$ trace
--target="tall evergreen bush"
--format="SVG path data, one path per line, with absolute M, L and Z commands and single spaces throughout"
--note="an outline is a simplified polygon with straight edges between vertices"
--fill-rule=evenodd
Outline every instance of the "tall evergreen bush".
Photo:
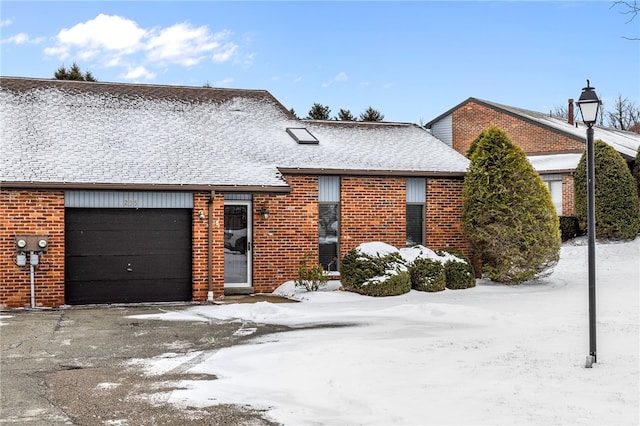
M 594 144 L 595 198 L 596 237 L 626 240 L 634 239 L 640 230 L 640 211 L 638 205 L 638 195 L 632 174 L 622 156 L 612 147 L 601 140 L 595 140 Z M 587 167 L 586 153 L 584 153 L 580 160 L 574 175 L 574 204 L 575 214 L 583 231 L 587 228 Z
M 633 174 L 635 181 L 638 197 L 640 197 L 640 145 L 637 151 L 634 163 L 633 172 Z
M 469 153 L 471 162 L 463 185 L 463 222 L 464 228 L 476 254 L 480 255 L 484 274 L 494 282 L 517 283 L 547 275 L 559 259 L 560 241 L 559 221 L 548 190 L 540 177 L 529 163 L 524 152 L 510 141 L 506 133 L 493 126 L 481 133 L 473 143 Z

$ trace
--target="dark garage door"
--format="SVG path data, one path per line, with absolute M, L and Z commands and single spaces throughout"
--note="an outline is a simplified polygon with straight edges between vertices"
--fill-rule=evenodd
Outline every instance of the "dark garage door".
M 74 208 L 66 209 L 65 228 L 65 300 L 69 304 L 155 302 L 180 301 L 191 301 L 191 211 L 187 209 L 93 209 Z

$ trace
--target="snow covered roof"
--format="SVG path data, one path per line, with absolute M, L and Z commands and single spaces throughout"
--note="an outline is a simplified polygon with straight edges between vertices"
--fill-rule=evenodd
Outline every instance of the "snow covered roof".
M 586 126 L 581 122 L 576 122 L 576 124 L 569 124 L 566 119 L 555 117 L 542 113 L 514 107 L 471 97 L 460 104 L 427 123 L 424 127 L 429 127 L 462 106 L 469 102 L 476 102 L 515 116 L 525 120 L 552 130 L 586 144 Z M 616 129 L 598 126 L 594 126 L 594 140 L 602 140 L 618 151 L 625 159 L 630 160 L 635 158 L 637 151 L 640 146 L 640 135 L 635 133 Z
M 402 123 L 374 123 L 298 120 L 267 91 L 108 83 L 98 83 L 7 77 L 0 77 L 0 184 L 30 183 L 53 187 L 91 184 L 101 186 L 143 185 L 156 187 L 225 188 L 279 190 L 288 188 L 281 173 L 313 171 L 317 174 L 346 173 L 389 173 L 401 175 L 463 175 L 468 165 L 468 160 L 417 125 Z M 319 144 L 300 144 L 287 132 L 287 128 L 307 128 Z
M 568 153 L 570 154 L 555 154 L 528 156 L 528 159 L 530 163 L 537 172 L 542 174 L 555 173 L 559 173 L 573 171 L 576 169 L 582 155 L 583 154 Z

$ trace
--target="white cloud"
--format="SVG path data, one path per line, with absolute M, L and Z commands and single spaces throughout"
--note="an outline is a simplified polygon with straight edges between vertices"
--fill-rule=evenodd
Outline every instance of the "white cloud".
M 38 44 L 44 41 L 44 37 L 32 38 L 27 34 L 25 33 L 19 33 L 12 36 L 1 40 L 0 42 L 3 44 L 14 44 L 18 45 L 29 44 Z
M 81 55 L 88 51 L 94 51 L 109 52 L 119 54 L 130 54 L 142 49 L 144 40 L 148 34 L 146 30 L 139 28 L 135 22 L 115 15 L 111 16 L 100 14 L 95 18 L 84 23 L 80 23 L 68 29 L 63 29 L 58 33 L 55 45 L 48 54 L 69 55 L 73 49 L 77 49 L 77 54 Z
M 323 83 L 322 83 L 321 87 L 328 87 L 335 83 L 339 82 L 343 82 L 348 80 L 348 75 L 344 72 L 340 72 L 332 79 Z
M 215 63 L 222 63 L 228 61 L 234 55 L 238 48 L 238 46 L 232 43 L 226 43 L 221 49 L 221 50 L 215 53 L 212 58 Z
M 143 79 L 150 80 L 156 77 L 156 74 L 147 70 L 144 66 L 139 66 L 128 70 L 128 72 L 120 76 L 126 79 L 136 80 L 143 78 Z
M 98 61 L 102 67 L 124 67 L 123 78 L 132 79 L 142 78 L 147 79 L 155 78 L 156 74 L 152 69 L 173 64 L 189 67 L 195 65 L 208 58 L 216 64 L 231 60 L 237 53 L 239 46 L 231 40 L 232 33 L 226 30 L 215 33 L 206 26 L 196 27 L 188 23 L 180 23 L 164 28 L 142 28 L 134 21 L 120 16 L 100 14 L 95 18 L 61 30 L 56 37 L 55 43 L 44 50 L 45 54 L 63 60 L 69 58 Z M 26 35 L 22 35 L 11 42 L 24 42 Z
M 3 27 L 11 25 L 14 22 L 10 19 L 3 19 L 5 20 L 0 20 L 0 27 Z
M 176 63 L 185 66 L 192 66 L 202 61 L 208 54 L 212 54 L 212 60 L 219 63 L 228 60 L 233 54 L 237 46 L 231 42 L 224 45 L 220 42 L 231 35 L 227 30 L 214 34 L 205 26 L 194 27 L 187 23 L 180 23 L 162 30 L 158 34 L 151 37 L 146 47 L 148 51 L 148 59 L 151 61 Z

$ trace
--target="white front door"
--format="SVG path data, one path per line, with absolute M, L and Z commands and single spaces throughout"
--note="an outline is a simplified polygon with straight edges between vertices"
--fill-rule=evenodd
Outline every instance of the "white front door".
M 251 201 L 225 201 L 224 210 L 224 288 L 252 288 L 252 206 Z

